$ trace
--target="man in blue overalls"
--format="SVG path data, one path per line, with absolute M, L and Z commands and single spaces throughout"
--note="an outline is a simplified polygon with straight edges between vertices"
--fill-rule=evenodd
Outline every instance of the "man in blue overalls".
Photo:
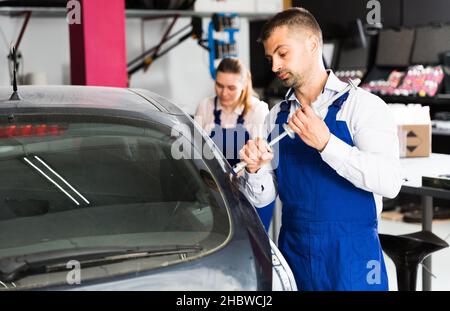
M 256 207 L 267 205 L 278 194 L 282 203 L 282 225 L 279 238 L 279 247 L 293 270 L 299 290 L 388 290 L 388 283 L 386 271 L 377 231 L 378 217 L 382 208 L 382 196 L 394 198 L 401 188 L 402 176 L 399 161 L 396 125 L 388 110 L 387 105 L 379 98 L 359 88 L 346 93 L 331 104 L 326 101 L 347 86 L 330 71 L 325 69 L 322 58 L 322 36 L 320 27 L 315 19 L 306 9 L 292 8 L 279 13 L 266 23 L 262 30 L 261 37 L 266 56 L 272 64 L 272 69 L 285 86 L 290 87 L 284 101 L 272 108 L 266 121 L 266 133 L 270 139 L 280 133 L 281 124 L 287 123 L 296 133 L 295 139 L 284 138 L 271 150 L 264 139 L 249 140 L 239 154 L 247 164 L 242 191 Z

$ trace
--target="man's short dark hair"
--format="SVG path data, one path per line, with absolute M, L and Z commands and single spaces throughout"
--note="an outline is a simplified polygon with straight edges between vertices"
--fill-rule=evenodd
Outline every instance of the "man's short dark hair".
M 313 34 L 317 35 L 320 41 L 320 44 L 322 44 L 322 32 L 320 27 L 314 16 L 307 10 L 303 8 L 299 7 L 293 7 L 285 10 L 277 14 L 267 21 L 263 27 L 258 41 L 263 42 L 267 40 L 276 28 L 283 26 L 287 26 L 291 28 L 297 27 L 309 29 Z

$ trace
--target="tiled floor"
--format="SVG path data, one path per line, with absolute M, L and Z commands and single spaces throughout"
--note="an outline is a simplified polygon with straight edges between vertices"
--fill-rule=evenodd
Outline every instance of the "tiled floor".
M 432 254 L 432 272 L 438 278 L 432 278 L 432 290 L 441 291 L 450 291 L 450 248 L 446 248 Z M 411 233 L 421 230 L 421 224 L 411 224 L 397 221 L 382 219 L 379 224 L 379 233 L 384 233 L 397 235 Z M 433 233 L 445 240 L 450 244 L 450 220 L 445 221 L 434 221 L 432 229 Z M 390 290 L 397 290 L 395 266 L 390 258 L 385 255 L 385 259 L 388 272 L 389 284 Z M 421 265 L 418 272 L 417 290 L 422 290 Z

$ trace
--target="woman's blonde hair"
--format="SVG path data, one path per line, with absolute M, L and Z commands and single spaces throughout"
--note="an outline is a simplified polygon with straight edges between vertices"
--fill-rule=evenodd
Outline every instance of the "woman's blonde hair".
M 258 97 L 257 96 L 256 92 L 253 90 L 251 73 L 239 59 L 233 58 L 223 58 L 219 64 L 216 70 L 218 72 L 238 74 L 240 75 L 244 84 L 244 88 L 239 98 L 239 102 L 244 105 L 243 116 L 250 110 L 252 104 L 251 101 L 252 96 Z

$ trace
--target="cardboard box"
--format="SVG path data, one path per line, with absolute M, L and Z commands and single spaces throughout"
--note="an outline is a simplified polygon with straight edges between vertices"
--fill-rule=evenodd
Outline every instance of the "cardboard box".
M 413 124 L 411 125 L 398 125 L 398 133 L 400 149 L 400 157 L 426 157 L 430 156 L 431 152 L 431 124 Z

